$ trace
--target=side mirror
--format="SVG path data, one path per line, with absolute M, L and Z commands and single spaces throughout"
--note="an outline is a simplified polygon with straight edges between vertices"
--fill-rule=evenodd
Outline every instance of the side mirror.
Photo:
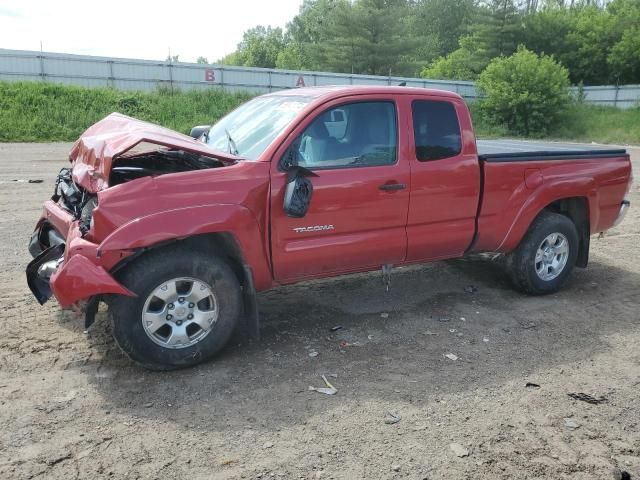
M 283 208 L 287 216 L 294 218 L 301 218 L 305 216 L 308 210 L 313 191 L 313 185 L 310 180 L 305 177 L 312 176 L 318 176 L 314 173 L 304 167 L 294 166 L 288 169 L 288 176 L 285 191 Z
M 199 139 L 203 134 L 207 133 L 211 126 L 207 125 L 201 125 L 199 126 L 195 126 L 191 129 L 190 134 L 191 137 L 195 139 Z

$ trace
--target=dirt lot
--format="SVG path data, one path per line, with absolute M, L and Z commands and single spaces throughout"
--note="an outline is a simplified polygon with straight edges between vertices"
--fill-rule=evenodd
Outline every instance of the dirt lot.
M 539 299 L 513 293 L 497 265 L 480 261 L 455 261 L 399 270 L 393 274 L 391 291 L 386 294 L 378 273 L 277 289 L 260 295 L 264 340 L 253 344 L 241 335 L 214 361 L 190 370 L 161 374 L 148 372 L 130 364 L 114 345 L 103 313 L 91 331 L 84 333 L 81 320 L 60 311 L 54 301 L 41 308 L 28 291 L 23 272 L 28 259 L 27 241 L 43 200 L 51 194 L 54 175 L 65 163 L 69 144 L 0 144 L 0 250 L 6 266 L 0 271 L 0 301 L 3 313 L 0 351 L 0 478 L 172 478 L 177 479 L 264 478 L 559 479 L 608 479 L 616 466 L 640 479 L 640 187 L 634 185 L 632 199 L 635 205 L 624 224 L 593 244 L 590 268 L 578 271 L 562 293 Z M 307 390 L 310 385 L 322 387 L 321 373 L 339 390 L 334 397 Z M 594 405 L 568 397 L 573 391 L 607 399 L 605 403 Z M 470 455 L 459 458 L 449 445 L 459 443 Z M 640 173 L 640 150 L 633 150 L 635 169 Z M 390 412 L 401 418 L 396 424 L 384 423 Z M 13 182 L 22 179 L 43 179 L 44 183 Z

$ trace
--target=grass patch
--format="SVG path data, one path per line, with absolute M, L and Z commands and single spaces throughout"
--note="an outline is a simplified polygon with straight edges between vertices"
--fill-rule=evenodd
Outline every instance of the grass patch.
M 247 93 L 229 93 L 218 89 L 182 91 L 172 92 L 166 88 L 151 92 L 129 92 L 106 88 L 87 88 L 40 82 L 0 82 L 0 142 L 11 142 L 75 141 L 86 128 L 110 113 L 115 111 L 168 127 L 187 134 L 194 125 L 210 123 L 253 96 Z
M 565 117 L 553 135 L 559 138 L 583 142 L 587 142 L 640 145 L 640 107 L 625 109 L 619 109 L 612 107 L 603 107 L 584 104 L 577 104 L 571 106 L 567 111 Z
M 604 107 L 586 104 L 576 103 L 571 105 L 565 110 L 557 127 L 550 130 L 548 134 L 543 136 L 530 136 L 529 138 L 545 140 L 559 140 L 576 142 L 631 145 L 640 145 L 640 107 L 625 109 L 619 109 L 612 107 Z M 502 137 L 519 138 L 525 138 L 510 133 L 505 126 L 492 124 L 483 114 L 478 103 L 470 105 L 476 135 L 481 138 L 498 138 Z

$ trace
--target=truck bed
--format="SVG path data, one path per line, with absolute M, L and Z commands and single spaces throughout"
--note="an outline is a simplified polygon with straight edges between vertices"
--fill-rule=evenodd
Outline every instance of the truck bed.
M 478 140 L 478 147 L 481 171 L 482 192 L 477 225 L 477 236 L 474 248 L 479 251 L 509 252 L 516 246 L 539 211 L 559 199 L 573 199 L 588 215 L 591 233 L 596 233 L 610 228 L 618 216 L 628 183 L 631 168 L 627 152 L 623 149 L 609 149 L 596 145 L 570 144 L 508 140 Z
M 497 140 L 477 140 L 477 146 L 479 155 L 482 160 L 495 162 L 508 161 L 545 160 L 580 158 L 593 158 L 623 155 L 627 153 L 624 149 L 612 148 L 602 145 L 551 142 L 504 139 Z

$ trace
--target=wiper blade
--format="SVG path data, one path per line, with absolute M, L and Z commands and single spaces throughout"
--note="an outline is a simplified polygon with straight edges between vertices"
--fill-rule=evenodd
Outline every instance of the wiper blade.
M 237 146 L 230 133 L 227 128 L 225 131 L 228 141 L 228 152 L 233 155 L 238 155 L 238 151 Z

